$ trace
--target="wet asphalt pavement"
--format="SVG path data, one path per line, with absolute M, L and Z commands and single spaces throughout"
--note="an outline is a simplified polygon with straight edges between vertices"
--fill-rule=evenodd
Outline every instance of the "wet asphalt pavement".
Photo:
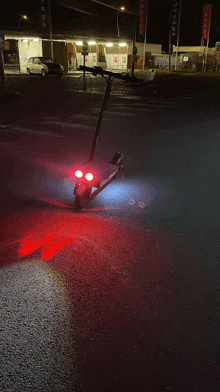
M 12 77 L 8 85 L 8 92 L 18 91 L 15 95 L 8 95 L 1 103 L 0 139 L 2 188 L 1 193 L 1 245 L 0 250 L 1 274 L 1 315 L 0 390 L 6 392 L 12 391 L 107 392 L 183 392 L 187 391 L 212 392 L 219 390 L 220 372 L 220 312 L 219 307 L 220 257 L 219 190 L 220 150 L 219 79 L 190 76 L 180 79 L 176 76 L 168 76 L 143 89 L 115 81 L 104 117 L 94 165 L 95 173 L 103 178 L 112 169 L 107 162 L 117 150 L 125 152 L 124 167 L 125 180 L 118 178 L 80 212 L 75 212 L 72 191 L 74 186 L 73 171 L 88 158 L 105 87 L 105 80 L 92 78 L 92 88 L 83 93 L 79 80 L 75 77 L 53 78 L 24 77 Z

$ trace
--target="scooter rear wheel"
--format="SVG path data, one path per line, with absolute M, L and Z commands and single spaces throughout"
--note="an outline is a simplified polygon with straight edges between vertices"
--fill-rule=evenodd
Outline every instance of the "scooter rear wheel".
M 85 195 L 85 189 L 86 189 L 84 185 L 82 183 L 78 188 L 76 192 L 75 199 L 75 206 L 77 209 L 81 209 L 83 206 L 86 200 Z
M 87 188 L 84 184 L 80 184 L 76 192 L 75 201 L 75 206 L 77 209 L 81 209 L 88 200 L 89 200 L 92 188 L 88 187 Z

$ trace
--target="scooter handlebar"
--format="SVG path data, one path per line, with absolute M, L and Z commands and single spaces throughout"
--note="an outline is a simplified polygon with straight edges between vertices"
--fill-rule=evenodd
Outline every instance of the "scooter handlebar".
M 135 78 L 137 77 L 132 77 L 128 74 L 124 75 L 120 73 L 112 72 L 104 70 L 100 67 L 94 66 L 96 67 L 89 67 L 80 65 L 79 70 L 90 72 L 95 76 L 99 75 L 98 74 L 102 76 L 109 76 L 126 81 L 126 82 L 131 81 L 129 82 L 139 83 L 143 82 L 143 79 Z

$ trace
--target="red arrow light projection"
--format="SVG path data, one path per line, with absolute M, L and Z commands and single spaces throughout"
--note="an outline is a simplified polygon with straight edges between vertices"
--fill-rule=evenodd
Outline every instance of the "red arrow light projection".
M 39 240 L 37 240 L 32 236 L 28 236 L 24 238 L 20 244 L 20 246 L 18 252 L 19 257 L 23 257 L 28 255 L 40 248 L 42 248 L 42 260 L 48 260 L 64 248 L 66 245 L 71 243 L 76 244 L 81 244 L 81 241 L 76 240 L 74 237 L 68 236 L 65 238 L 64 236 L 51 233 L 46 235 L 46 236 Z

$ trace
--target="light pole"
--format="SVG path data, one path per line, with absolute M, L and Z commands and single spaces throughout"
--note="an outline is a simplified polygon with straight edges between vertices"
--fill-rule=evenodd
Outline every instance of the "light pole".
M 5 79 L 4 66 L 3 50 L 5 50 L 5 38 L 3 34 L 1 34 L 0 37 L 0 94 L 3 94 L 4 92 Z
M 117 12 L 117 25 L 118 37 L 119 39 L 119 20 L 118 19 L 119 11 L 122 11 L 122 13 L 125 9 L 125 7 L 123 6 L 119 8 Z
M 176 50 L 176 57 L 175 66 L 175 70 L 177 70 L 177 66 L 178 52 L 179 40 L 180 28 L 181 12 L 181 1 L 183 0 L 180 0 L 179 7 L 178 23 L 177 41 Z
M 27 15 L 22 15 L 20 19 L 19 20 L 18 24 L 18 28 L 20 28 L 20 23 L 22 19 L 28 20 L 26 19 L 28 19 Z
M 51 11 L 51 7 L 50 0 L 49 0 L 48 4 L 49 10 L 49 19 L 50 31 L 50 35 L 51 51 L 51 55 L 52 59 L 54 58 L 53 43 L 52 25 Z

